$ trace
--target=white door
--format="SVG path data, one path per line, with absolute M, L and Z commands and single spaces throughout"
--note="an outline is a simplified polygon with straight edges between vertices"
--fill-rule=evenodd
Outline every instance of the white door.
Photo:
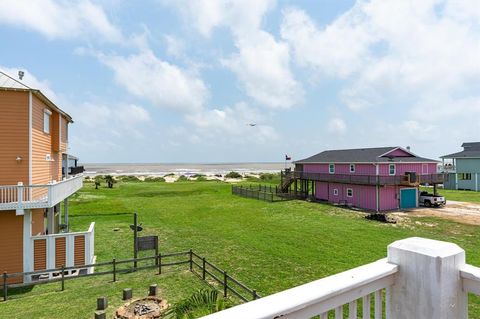
M 423 175 L 428 174 L 428 164 L 422 164 L 422 173 Z

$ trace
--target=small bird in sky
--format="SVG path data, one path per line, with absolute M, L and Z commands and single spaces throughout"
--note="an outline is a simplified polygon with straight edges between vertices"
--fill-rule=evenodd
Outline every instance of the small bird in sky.
M 246 125 L 253 127 L 257 125 L 256 123 L 247 123 Z

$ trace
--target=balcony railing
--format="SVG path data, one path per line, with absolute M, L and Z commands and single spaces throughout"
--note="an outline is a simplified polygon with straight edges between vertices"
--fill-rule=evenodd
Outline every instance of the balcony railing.
M 480 294 L 480 268 L 465 264 L 465 251 L 455 244 L 420 238 L 409 238 L 392 243 L 388 248 L 388 258 L 312 282 L 253 301 L 204 317 L 203 319 L 264 319 L 285 318 L 306 319 L 318 316 L 322 319 L 331 318 L 358 318 L 393 319 L 413 318 L 420 319 L 468 319 L 468 302 L 467 293 Z
M 396 185 L 433 184 L 443 183 L 444 179 L 444 174 L 438 174 L 416 175 L 415 176 L 407 175 L 386 176 L 368 175 L 338 174 L 312 173 L 296 171 L 284 174 L 287 179 L 289 176 L 298 179 L 312 180 L 316 181 L 342 183 L 348 184 L 371 185 Z
M 20 183 L 18 185 L 10 186 L 0 186 L 0 210 L 17 210 L 41 208 L 47 208 L 52 207 L 73 194 L 83 186 L 83 175 L 77 175 L 61 181 L 52 183 L 45 185 L 24 185 Z
M 31 236 L 31 248 L 33 260 L 28 271 L 41 271 L 47 269 L 53 269 L 63 267 L 72 267 L 76 266 L 89 265 L 94 263 L 94 229 L 95 223 L 92 222 L 88 230 L 83 232 L 62 233 L 47 235 Z M 45 273 L 42 278 L 30 278 L 33 280 L 48 279 L 55 276 L 55 273 Z M 91 268 L 82 269 L 87 273 L 94 272 Z M 69 272 L 75 274 L 79 270 Z M 30 281 L 28 277 L 26 281 Z

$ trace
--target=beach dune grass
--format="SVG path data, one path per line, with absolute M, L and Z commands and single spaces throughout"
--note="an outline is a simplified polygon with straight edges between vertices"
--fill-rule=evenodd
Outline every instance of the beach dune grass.
M 193 249 L 263 296 L 377 260 L 386 256 L 387 245 L 398 239 L 417 236 L 454 242 L 466 250 L 468 263 L 480 266 L 480 227 L 433 218 L 407 217 L 400 223 L 395 225 L 366 220 L 364 214 L 323 204 L 295 201 L 271 203 L 234 196 L 229 184 L 218 182 L 119 183 L 113 189 L 103 188 L 97 190 L 89 183 L 71 199 L 70 216 L 73 231 L 87 230 L 89 223 L 95 220 L 95 248 L 98 262 L 132 257 L 132 233 L 129 227 L 133 220 L 132 212 L 137 212 L 144 229 L 140 235 L 159 235 L 160 251 L 166 253 Z M 11 318 L 12 313 L 31 318 L 92 318 L 96 297 L 107 295 L 112 301 L 112 306 L 120 306 L 119 296 L 123 287 L 133 287 L 138 290 L 145 289 L 152 283 L 158 283 L 170 303 L 189 297 L 197 289 L 206 286 L 185 269 L 159 276 L 154 275 L 154 271 L 146 271 L 120 276 L 120 283 L 112 284 L 111 279 L 102 277 L 69 281 L 65 292 L 58 292 L 58 284 L 48 289 L 50 285 L 39 286 L 5 303 L 0 302 L 0 318 Z M 480 318 L 479 298 L 471 297 L 470 318 Z

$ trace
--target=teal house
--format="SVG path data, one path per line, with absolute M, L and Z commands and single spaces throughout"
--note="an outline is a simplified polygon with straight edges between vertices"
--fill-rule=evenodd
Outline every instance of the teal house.
M 460 152 L 442 156 L 442 159 L 445 176 L 444 181 L 444 189 L 450 189 L 467 190 L 480 191 L 480 142 L 476 142 L 472 143 L 463 143 L 462 146 L 464 150 Z M 451 163 L 445 165 L 445 160 L 451 160 Z

